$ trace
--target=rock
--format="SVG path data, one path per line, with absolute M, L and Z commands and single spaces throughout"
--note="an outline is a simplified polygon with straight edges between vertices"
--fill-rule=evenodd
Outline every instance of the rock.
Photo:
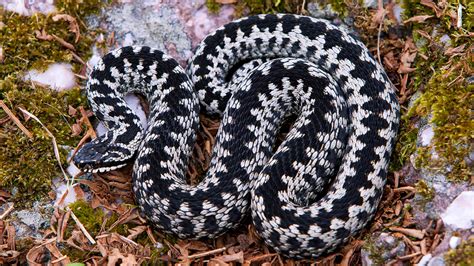
M 393 8 L 393 13 L 398 23 L 402 23 L 403 22 L 402 15 L 404 11 L 403 7 L 399 4 L 395 4 Z
M 309 14 L 310 15 L 316 18 L 333 19 L 337 17 L 339 15 L 332 8 L 330 4 L 324 5 L 320 5 L 317 3 L 311 2 L 307 4 L 307 10 Z
M 460 229 L 470 229 L 474 227 L 474 191 L 464 191 L 452 202 L 443 214 L 440 215 L 445 225 L 450 226 L 453 230 Z
M 26 15 L 27 16 L 32 15 L 35 13 L 39 13 L 48 14 L 52 13 L 56 11 L 56 7 L 54 5 L 54 0 L 38 0 L 32 1 L 4 0 L 0 0 L 0 6 L 3 6 L 6 10 L 18 13 L 22 15 Z
M 418 263 L 417 266 L 424 266 L 428 265 L 428 264 L 432 257 L 432 254 L 427 254 L 425 255 L 424 255 Z
M 48 201 L 42 201 L 44 202 L 35 201 L 32 208 L 20 210 L 13 211 L 11 214 L 12 219 L 11 220 L 12 225 L 15 227 L 16 235 L 16 239 L 21 239 L 27 237 L 42 238 L 41 230 L 48 228 L 50 224 L 50 218 L 52 214 L 53 210 L 53 205 Z
M 53 89 L 58 91 L 63 90 L 70 89 L 76 86 L 76 81 L 75 76 L 72 70 L 72 66 L 70 64 L 62 63 L 55 63 L 50 65 L 46 71 L 40 72 L 36 70 L 32 70 L 27 72 L 24 78 L 26 80 L 30 80 L 45 85 L 49 86 Z
M 456 236 L 452 236 L 449 241 L 449 245 L 451 249 L 455 249 L 461 242 L 461 238 Z
M 362 2 L 363 6 L 367 7 L 368 8 L 377 8 L 378 6 L 378 1 L 376 0 L 363 0 Z
M 147 1 L 142 0 L 129 3 L 123 3 L 114 5 L 104 10 L 105 23 L 104 27 L 110 32 L 115 32 L 115 36 L 119 46 L 128 45 L 144 45 L 156 48 L 169 54 L 179 61 L 185 61 L 192 53 L 191 41 L 185 32 L 184 26 L 173 7 L 160 3 L 160 1 Z M 174 47 L 172 52 L 167 47 Z
M 438 256 L 431 258 L 427 265 L 428 266 L 445 266 L 445 262 L 443 257 L 439 256 Z
M 426 125 L 424 128 L 420 129 L 419 139 L 420 141 L 420 145 L 423 146 L 428 146 L 431 142 L 432 138 L 434 137 L 434 133 L 433 128 L 431 125 Z

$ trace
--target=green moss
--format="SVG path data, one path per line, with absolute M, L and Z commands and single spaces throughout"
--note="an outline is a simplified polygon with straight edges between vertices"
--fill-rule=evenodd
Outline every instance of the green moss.
M 393 155 L 393 159 L 391 160 L 390 169 L 391 171 L 399 170 L 408 161 L 410 156 L 415 152 L 416 148 L 416 141 L 418 132 L 418 128 L 415 127 L 411 124 L 406 121 L 405 122 L 401 122 L 401 126 L 400 131 Z
M 239 17 L 246 15 L 259 14 L 264 14 L 287 13 L 296 13 L 301 9 L 302 5 L 301 1 L 295 0 L 239 0 L 236 5 L 236 16 Z
M 447 265 L 452 265 L 467 266 L 474 265 L 474 238 L 472 237 L 465 241 L 455 249 L 453 249 L 447 252 L 444 257 Z
M 331 5 L 332 9 L 333 10 L 343 17 L 348 15 L 348 6 L 347 2 L 349 1 L 341 0 L 327 0 L 326 2 Z M 359 1 L 351 1 L 354 2 L 361 2 Z
M 474 14 L 473 4 L 466 1 L 448 1 L 446 14 L 437 19 L 432 9 L 417 2 L 404 0 L 405 18 L 421 15 L 433 15 L 428 24 L 412 22 L 413 32 L 413 39 L 418 48 L 418 54 L 424 55 L 417 57 L 414 65 L 415 71 L 411 74 L 413 90 L 422 92 L 420 96 L 405 114 L 401 124 L 400 143 L 397 144 L 396 152 L 400 162 L 406 161 L 408 153 L 414 151 L 415 132 L 413 124 L 420 117 L 430 117 L 430 123 L 434 124 L 434 137 L 431 145 L 427 147 L 420 147 L 416 149 L 416 166 L 430 169 L 446 175 L 452 180 L 467 180 L 472 173 L 465 159 L 472 148 L 470 142 L 474 128 L 471 109 L 474 104 L 473 92 L 474 84 L 468 84 L 467 77 L 474 72 L 474 59 L 468 47 L 472 47 L 474 42 L 466 32 L 472 30 L 472 18 Z M 460 56 L 447 56 L 445 52 L 447 47 L 443 48 L 440 39 L 442 35 L 447 35 L 451 41 L 446 45 L 452 48 L 465 45 L 466 49 Z M 463 13 L 463 28 L 456 28 L 448 13 L 457 13 L 459 2 L 464 6 Z M 420 30 L 427 32 L 431 39 L 427 39 L 417 31 Z M 432 156 L 434 150 L 438 156 Z
M 208 9 L 211 13 L 218 13 L 220 9 L 220 4 L 215 1 L 216 0 L 206 0 L 206 5 Z
M 87 28 L 83 20 L 89 15 L 99 12 L 103 2 L 99 0 L 87 0 L 81 1 L 61 0 L 55 2 L 58 13 L 72 15 L 77 21 L 81 36 L 76 44 L 76 34 L 69 31 L 69 24 L 63 20 L 53 21 L 53 15 L 36 14 L 29 17 L 7 11 L 0 7 L 0 45 L 3 51 L 3 61 L 0 68 L 0 97 L 34 136 L 30 141 L 10 120 L 0 124 L 0 186 L 9 189 L 16 187 L 20 193 L 15 194 L 14 201 L 26 203 L 30 199 L 40 197 L 50 190 L 51 179 L 60 175 L 59 165 L 54 156 L 51 140 L 44 129 L 35 121 L 31 119 L 26 122 L 18 107 L 22 107 L 38 117 L 54 135 L 59 145 L 75 146 L 80 138 L 71 136 L 72 132 L 70 126 L 75 122 L 75 118 L 68 116 L 67 111 L 69 105 L 76 107 L 86 104 L 85 98 L 78 88 L 64 92 L 55 92 L 23 81 L 22 77 L 26 71 L 33 69 L 44 70 L 53 62 L 63 62 L 70 63 L 73 67 L 73 71 L 77 73 L 85 66 L 75 59 L 73 53 L 86 61 L 91 52 L 90 47 L 94 41 L 97 31 Z M 50 35 L 55 35 L 69 43 L 75 46 L 74 52 L 62 46 L 57 40 L 41 40 L 36 37 L 36 32 L 42 31 Z M 0 119 L 7 118 L 6 113 L 0 108 Z M 60 151 L 63 163 L 66 151 Z
M 79 200 L 70 204 L 69 207 L 75 215 L 80 221 L 91 235 L 94 236 L 100 231 L 105 215 L 105 213 L 99 208 L 95 209 L 91 207 L 89 203 L 83 200 Z

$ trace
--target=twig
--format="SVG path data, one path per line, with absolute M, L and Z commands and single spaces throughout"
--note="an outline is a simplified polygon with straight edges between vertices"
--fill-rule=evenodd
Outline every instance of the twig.
M 30 140 L 33 138 L 33 134 L 27 129 L 26 128 L 7 106 L 5 104 L 2 99 L 1 101 L 0 99 L 0 105 L 5 112 L 12 120 L 18 127 Z
M 378 0 L 378 8 L 383 10 L 381 21 L 380 21 L 378 30 L 377 39 L 377 56 L 379 64 L 382 66 L 382 64 L 380 56 L 380 40 L 382 28 L 386 14 L 386 12 L 384 8 L 383 7 L 383 0 Z
M 408 254 L 410 255 L 403 256 L 396 258 L 399 260 L 406 260 L 410 259 L 419 255 L 421 255 L 421 252 L 415 252 L 417 253 Z
M 14 203 L 12 203 L 8 208 L 8 209 L 3 212 L 0 216 L 0 220 L 3 220 L 14 208 Z
M 389 227 L 389 230 L 402 233 L 403 234 L 414 237 L 419 239 L 423 239 L 425 234 L 424 231 L 415 229 L 404 228 L 400 227 Z
M 69 257 L 67 255 L 63 255 L 63 256 L 55 260 L 51 261 L 52 264 L 58 263 L 59 262 Z
M 95 245 L 96 243 L 96 242 L 83 225 L 80 221 L 75 215 L 72 210 L 68 207 L 67 206 L 66 210 L 71 212 L 71 216 L 78 226 L 79 228 L 83 233 L 89 241 L 91 244 Z
M 194 259 L 204 257 L 206 256 L 215 254 L 224 252 L 225 250 L 226 252 L 227 247 L 224 247 L 220 248 L 213 250 L 192 255 L 187 257 L 187 259 Z
M 404 186 L 406 187 L 395 188 L 392 190 L 394 193 L 407 192 L 416 192 L 416 189 L 414 187 L 408 186 Z

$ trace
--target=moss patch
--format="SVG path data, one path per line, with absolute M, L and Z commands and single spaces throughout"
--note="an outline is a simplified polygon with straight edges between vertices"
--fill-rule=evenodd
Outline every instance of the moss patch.
M 236 17 L 241 17 L 246 15 L 261 14 L 287 13 L 299 13 L 304 9 L 302 2 L 297 0 L 240 0 L 235 4 L 236 8 L 236 12 L 235 13 Z
M 0 186 L 9 189 L 16 187 L 19 192 L 13 199 L 25 203 L 30 199 L 42 196 L 49 190 L 52 178 L 56 177 L 60 174 L 58 163 L 55 158 L 50 138 L 42 127 L 32 119 L 26 122 L 18 108 L 22 107 L 38 117 L 55 136 L 59 145 L 75 146 L 80 138 L 72 136 L 71 126 L 76 120 L 67 114 L 68 105 L 75 107 L 86 104 L 85 98 L 78 88 L 62 92 L 56 92 L 22 81 L 25 71 L 33 69 L 44 70 L 53 62 L 64 62 L 72 64 L 74 72 L 79 73 L 85 66 L 76 58 L 82 58 L 83 62 L 89 57 L 91 52 L 90 48 L 95 38 L 97 31 L 87 28 L 84 19 L 88 16 L 98 12 L 103 4 L 102 0 L 87 0 L 83 1 L 61 0 L 56 2 L 57 13 L 70 15 L 75 18 L 81 35 L 76 43 L 77 35 L 69 29 L 69 23 L 63 20 L 53 21 L 53 15 L 35 14 L 29 17 L 6 11 L 0 6 L 0 44 L 3 52 L 3 56 L 0 70 L 0 98 L 33 134 L 33 139 L 29 139 L 8 119 L 6 113 L 0 109 L 0 147 Z M 42 40 L 36 36 L 42 33 L 59 38 L 73 45 L 75 50 L 69 49 L 54 39 Z M 63 160 L 66 152 L 61 151 Z
M 95 209 L 91 207 L 89 203 L 83 200 L 79 200 L 70 204 L 69 207 L 75 215 L 81 222 L 87 230 L 92 236 L 96 236 L 98 232 L 99 233 L 105 214 L 99 207 Z
M 472 148 L 471 140 L 474 129 L 474 123 L 472 119 L 473 94 L 474 84 L 467 81 L 469 73 L 474 73 L 474 59 L 471 48 L 474 43 L 468 32 L 473 31 L 474 5 L 465 1 L 448 1 L 446 8 L 442 15 L 437 19 L 432 8 L 410 1 L 405 1 L 404 6 L 406 11 L 405 16 L 409 17 L 423 15 L 433 15 L 429 22 L 413 22 L 413 39 L 419 50 L 413 75 L 413 89 L 423 92 L 420 97 L 406 114 L 406 119 L 402 124 L 402 128 L 410 128 L 409 122 L 418 117 L 426 117 L 431 114 L 430 123 L 434 124 L 434 137 L 431 146 L 417 148 L 416 166 L 435 170 L 447 175 L 452 180 L 468 180 L 472 172 L 465 159 Z M 464 6 L 463 12 L 462 29 L 456 26 L 457 21 L 452 18 L 456 14 L 460 3 Z M 433 148 L 439 156 L 433 156 Z M 405 136 L 403 131 L 400 136 Z M 413 147 L 413 142 L 409 145 Z M 451 50 L 455 48 L 459 50 Z

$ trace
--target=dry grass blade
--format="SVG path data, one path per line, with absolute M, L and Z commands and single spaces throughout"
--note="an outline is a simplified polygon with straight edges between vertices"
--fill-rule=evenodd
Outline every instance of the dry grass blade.
M 68 185 L 70 185 L 70 181 L 62 165 L 60 157 L 59 150 L 56 140 L 55 136 L 49 130 L 40 120 L 40 119 L 26 110 L 21 108 L 19 108 L 23 113 L 29 117 L 33 118 L 36 121 L 42 126 L 51 138 L 52 140 L 53 148 L 55 156 L 56 159 L 66 181 Z
M 70 211 L 70 214 L 74 221 L 75 221 L 79 228 L 83 233 L 89 241 L 91 244 L 95 245 L 96 243 L 96 242 L 87 230 L 76 216 L 73 211 L 68 208 L 70 207 L 66 207 L 67 211 Z
M 407 228 L 397 227 L 389 227 L 389 230 L 402 233 L 403 234 L 420 239 L 423 239 L 425 235 L 424 230 L 423 231 L 421 230 Z
M 0 215 L 0 220 L 6 219 L 5 218 L 14 208 L 14 203 L 11 203 L 7 209 L 1 214 Z
M 30 139 L 34 138 L 33 137 L 32 133 L 27 129 L 13 113 L 5 104 L 3 100 L 0 100 L 0 106 L 10 118 L 25 135 Z
M 191 260 L 208 256 L 224 252 L 228 249 L 225 247 L 221 248 L 220 248 L 208 251 L 195 254 L 187 256 L 187 259 Z

